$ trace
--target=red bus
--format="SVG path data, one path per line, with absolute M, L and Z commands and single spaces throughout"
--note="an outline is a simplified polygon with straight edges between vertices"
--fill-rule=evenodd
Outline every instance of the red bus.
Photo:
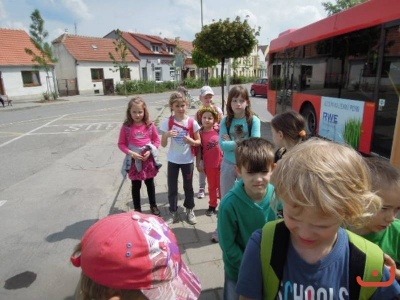
M 400 144 L 400 130 L 395 135 L 400 85 L 400 0 L 370 0 L 297 30 L 287 30 L 271 42 L 268 57 L 268 71 L 269 83 L 267 109 L 273 115 L 291 109 L 300 112 L 306 119 L 308 133 L 351 145 L 362 153 L 390 158 L 392 154 L 393 139 L 396 144 Z M 400 155 L 400 145 L 399 149 L 393 155 Z M 396 164 L 400 164 L 399 156 Z

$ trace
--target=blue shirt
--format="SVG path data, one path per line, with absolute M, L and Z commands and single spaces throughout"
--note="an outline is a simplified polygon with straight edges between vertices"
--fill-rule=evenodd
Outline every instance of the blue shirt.
M 301 258 L 290 242 L 282 281 L 278 296 L 278 299 L 338 299 L 350 300 L 349 295 L 348 276 L 349 278 L 349 243 L 348 236 L 345 230 L 340 227 L 337 241 L 330 253 L 318 262 L 314 264 L 309 264 Z M 252 299 L 263 299 L 263 282 L 260 249 L 262 231 L 258 229 L 252 236 L 248 243 L 243 257 L 236 289 L 237 294 Z M 400 286 L 395 280 L 392 285 L 386 288 L 378 288 L 372 298 L 377 300 L 382 299 L 388 300 L 397 298 L 400 294 Z M 387 281 L 390 277 L 388 269 L 385 268 L 382 281 Z

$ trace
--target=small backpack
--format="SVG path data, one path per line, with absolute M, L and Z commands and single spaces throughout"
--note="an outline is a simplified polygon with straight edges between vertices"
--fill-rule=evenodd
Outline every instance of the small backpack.
M 346 230 L 349 237 L 350 258 L 349 261 L 349 293 L 350 299 L 361 299 L 363 300 L 370 299 L 378 287 L 361 287 L 357 281 L 357 276 L 362 276 L 364 282 L 368 282 L 381 281 L 384 267 L 384 253 L 378 246 L 350 231 Z M 275 300 L 278 294 L 281 280 L 282 279 L 289 245 L 290 233 L 282 219 L 266 223 L 262 229 L 261 248 L 262 275 L 263 279 L 264 299 L 271 300 Z M 379 278 L 373 275 L 373 270 L 379 270 Z
M 190 117 L 189 116 L 188 124 L 188 128 L 182 125 L 175 122 L 175 120 L 174 116 L 170 116 L 169 118 L 168 127 L 170 131 L 174 125 L 188 131 L 189 132 L 189 136 L 194 139 L 194 119 Z M 189 146 L 191 147 L 191 151 L 194 157 L 195 156 L 196 156 L 199 149 L 199 147 L 193 146 Z

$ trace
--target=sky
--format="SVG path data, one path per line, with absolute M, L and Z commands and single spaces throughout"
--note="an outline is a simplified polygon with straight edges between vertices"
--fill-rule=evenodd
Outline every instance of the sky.
M 266 45 L 280 33 L 289 29 L 300 28 L 328 16 L 321 4 L 324 0 L 183 0 L 27 0 L 0 0 L 0 28 L 23 29 L 29 33 L 29 27 L 31 23 L 30 16 L 35 9 L 39 10 L 45 22 L 44 27 L 49 33 L 48 43 L 65 32 L 92 37 L 103 37 L 113 30 L 118 29 L 124 31 L 155 35 L 170 38 L 178 37 L 186 41 L 193 41 L 197 32 L 201 31 L 202 19 L 204 25 L 226 18 L 234 20 L 238 15 L 243 21 L 246 17 L 250 25 L 255 28 L 261 27 L 258 45 Z

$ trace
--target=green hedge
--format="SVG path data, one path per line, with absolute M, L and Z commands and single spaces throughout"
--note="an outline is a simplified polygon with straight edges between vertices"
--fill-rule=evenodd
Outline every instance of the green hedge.
M 139 94 L 154 93 L 158 93 L 176 90 L 178 85 L 184 85 L 186 88 L 191 89 L 200 88 L 206 84 L 203 80 L 199 79 L 187 78 L 183 82 L 179 83 L 171 81 L 165 82 L 155 83 L 154 81 L 150 81 L 130 80 L 123 83 L 117 83 L 115 90 L 115 93 L 119 95 L 128 95 Z M 238 76 L 240 77 L 230 77 L 230 84 L 243 84 L 251 82 L 254 82 L 256 78 L 250 77 Z M 208 85 L 213 87 L 217 87 L 221 86 L 221 81 L 220 77 L 217 78 L 213 77 L 209 79 Z

